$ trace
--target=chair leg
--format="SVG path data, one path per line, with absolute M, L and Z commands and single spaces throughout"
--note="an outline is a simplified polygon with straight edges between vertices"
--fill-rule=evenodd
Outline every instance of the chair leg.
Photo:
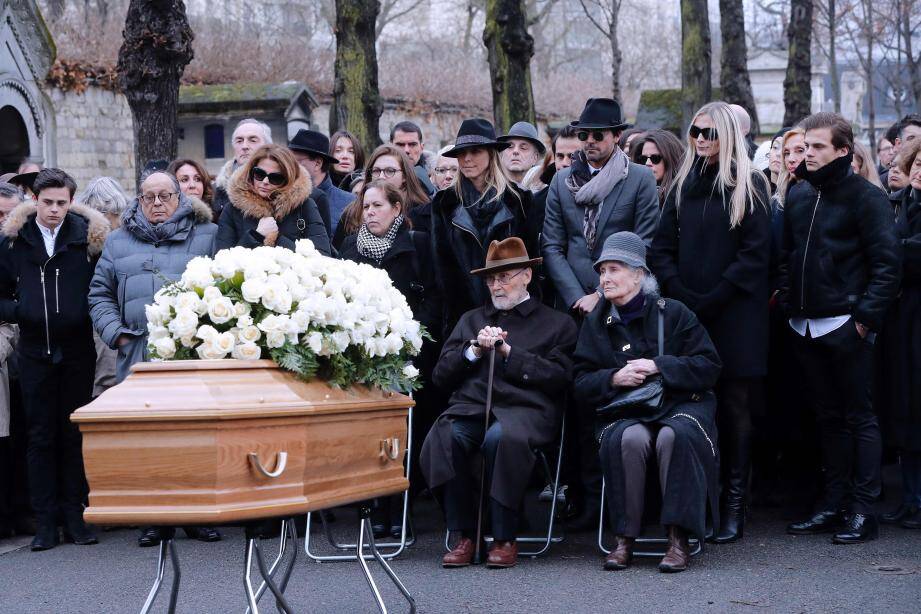
M 162 585 L 167 560 L 169 556 L 173 573 L 173 577 L 168 608 L 168 613 L 173 614 L 176 608 L 181 577 L 181 571 L 177 552 L 173 540 L 176 528 L 165 527 L 161 529 L 162 536 L 158 553 L 157 571 L 154 582 L 140 611 L 141 614 L 148 614 Z

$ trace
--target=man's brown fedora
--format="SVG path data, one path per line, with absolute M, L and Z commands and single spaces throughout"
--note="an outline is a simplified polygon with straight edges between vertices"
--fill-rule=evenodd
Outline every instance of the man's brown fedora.
M 532 268 L 541 264 L 543 258 L 529 258 L 524 242 L 519 237 L 511 237 L 501 241 L 493 240 L 489 246 L 486 258 L 486 265 L 482 268 L 469 271 L 474 275 L 484 275 L 512 269 L 531 267 Z

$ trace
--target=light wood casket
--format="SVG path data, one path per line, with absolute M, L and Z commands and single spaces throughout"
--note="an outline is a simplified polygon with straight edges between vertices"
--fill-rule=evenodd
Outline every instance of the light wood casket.
M 261 518 L 292 515 L 400 492 L 408 487 L 403 468 L 408 409 L 414 402 L 406 396 L 362 387 L 340 390 L 320 380 L 303 382 L 271 361 L 197 360 L 137 364 L 127 379 L 72 415 L 82 433 L 85 468 L 90 490 L 85 520 L 98 524 L 179 525 L 196 523 L 218 525 Z

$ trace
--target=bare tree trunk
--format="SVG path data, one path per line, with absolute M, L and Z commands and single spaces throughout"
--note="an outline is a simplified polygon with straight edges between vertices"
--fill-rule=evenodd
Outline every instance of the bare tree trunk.
M 466 7 L 466 20 L 463 41 L 463 48 L 464 52 L 468 52 L 470 48 L 470 44 L 472 37 L 472 28 L 476 13 L 476 8 L 473 3 L 473 0 L 468 0 L 468 3 Z
M 378 68 L 376 50 L 376 22 L 380 6 L 379 0 L 336 0 L 336 49 L 333 103 L 329 120 L 330 134 L 343 128 L 356 136 L 369 153 L 380 144 L 379 121 L 384 107 L 378 85 Z
M 180 79 L 186 67 L 193 58 L 192 41 L 194 36 L 187 19 L 183 0 L 131 0 L 127 11 L 123 43 L 119 51 L 117 69 L 119 84 L 132 111 L 134 132 L 135 166 L 137 179 L 148 161 L 156 159 L 173 160 L 177 152 L 177 132 L 176 127 Z
M 483 34 L 484 43 L 487 48 L 491 79 L 494 121 L 499 132 L 505 132 L 517 121 L 536 122 L 530 73 L 530 60 L 534 51 L 534 42 L 527 30 L 525 7 L 522 0 L 488 0 L 486 7 L 486 21 Z
M 867 84 L 867 96 L 868 102 L 867 106 L 868 116 L 868 135 L 871 153 L 875 163 L 876 159 L 875 96 L 874 78 L 875 74 L 874 57 L 874 47 L 878 41 L 875 36 L 875 24 L 873 12 L 873 0 L 862 0 L 866 22 L 867 42 L 867 53 L 865 65 L 865 72 Z
M 619 42 L 617 33 L 618 19 L 618 15 L 616 11 L 612 11 L 612 17 L 609 23 L 609 28 L 608 37 L 611 45 L 612 63 L 612 98 L 622 103 L 621 80 L 621 65 L 623 56 L 619 46 Z
M 710 100 L 712 95 L 711 76 L 711 39 L 708 15 L 707 0 L 681 0 L 682 48 L 682 104 L 683 126 L 688 125 L 698 109 Z
M 827 0 L 828 17 L 829 51 L 828 55 L 831 84 L 835 112 L 840 114 L 841 108 L 841 97 L 840 76 L 837 65 L 837 54 L 836 50 L 837 40 L 837 29 L 836 0 Z
M 743 4 L 742 0 L 719 0 L 720 14 L 720 23 L 722 43 L 720 81 L 721 95 L 724 100 L 744 107 L 751 118 L 751 135 L 760 135 L 760 127 L 747 65 L 747 51 Z
M 784 82 L 784 99 L 785 111 L 783 125 L 791 126 L 803 118 L 811 114 L 811 64 L 812 0 L 792 0 L 790 19 L 788 29 L 789 54 L 786 75 Z
M 909 74 L 909 80 L 914 103 L 914 108 L 921 111 L 921 57 L 915 58 L 912 41 L 912 30 L 910 21 L 912 4 L 914 0 L 901 0 L 899 3 L 899 9 L 901 16 L 902 37 L 905 45 L 904 49 L 906 64 Z

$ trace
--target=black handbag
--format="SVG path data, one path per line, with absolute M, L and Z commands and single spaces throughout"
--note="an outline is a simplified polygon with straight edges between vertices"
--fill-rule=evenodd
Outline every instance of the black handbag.
M 618 392 L 612 401 L 596 410 L 597 417 L 607 421 L 621 419 L 634 419 L 643 422 L 651 422 L 659 419 L 667 412 L 664 408 L 665 389 L 661 376 L 657 374 L 648 378 L 639 386 Z M 658 349 L 658 356 L 662 356 L 664 352 L 664 314 L 665 300 L 660 297 L 657 301 Z

